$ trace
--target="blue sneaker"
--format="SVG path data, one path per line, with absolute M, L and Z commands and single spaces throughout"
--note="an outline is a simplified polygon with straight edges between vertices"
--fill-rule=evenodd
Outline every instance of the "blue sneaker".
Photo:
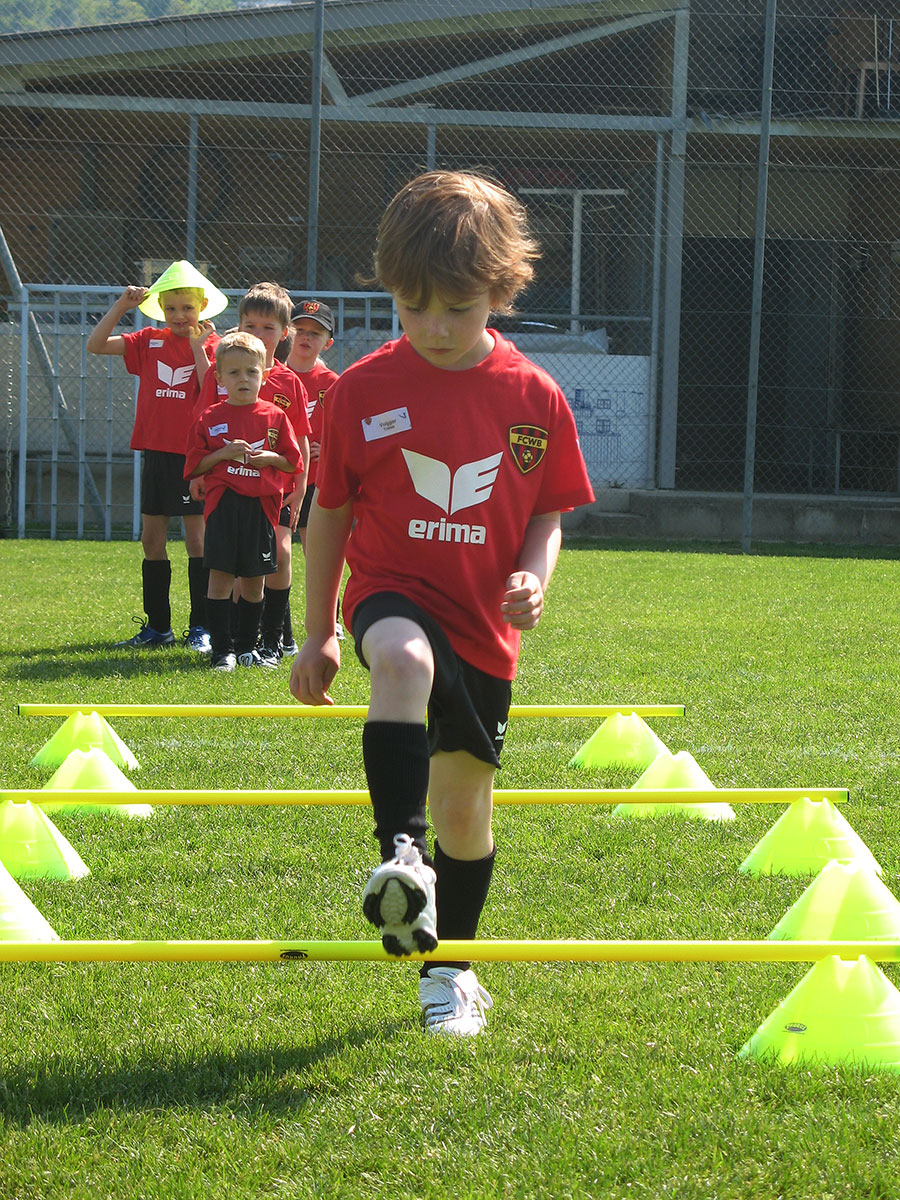
M 175 644 L 175 635 L 171 629 L 164 632 L 157 631 L 135 616 L 135 621 L 140 623 L 140 630 L 131 638 L 113 644 L 115 648 L 155 648 Z
M 209 633 L 203 626 L 190 626 L 186 634 L 183 635 L 186 648 L 195 651 L 206 654 L 211 652 L 211 642 Z

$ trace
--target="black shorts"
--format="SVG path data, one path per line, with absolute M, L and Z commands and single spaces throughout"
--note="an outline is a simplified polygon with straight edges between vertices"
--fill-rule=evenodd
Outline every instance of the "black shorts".
M 252 578 L 274 573 L 277 568 L 277 554 L 274 530 L 257 497 L 242 495 L 226 489 L 206 523 L 203 566 L 238 577 Z
M 297 529 L 306 528 L 308 524 L 309 515 L 316 491 L 316 486 L 314 482 L 307 486 L 301 505 Z
M 286 527 L 290 528 L 291 523 L 290 514 L 290 506 L 286 504 L 280 510 L 278 525 L 281 527 Z
M 203 502 L 191 500 L 188 481 L 184 477 L 185 455 L 145 449 L 142 453 L 141 491 L 141 513 L 148 515 L 179 516 L 203 514 Z
M 506 731 L 511 697 L 511 682 L 488 674 L 462 659 L 455 653 L 446 635 L 434 619 L 411 600 L 399 593 L 383 592 L 368 597 L 357 606 L 353 614 L 352 629 L 357 654 L 362 664 L 369 669 L 360 647 L 365 633 L 377 620 L 394 616 L 407 618 L 421 627 L 431 645 L 434 661 L 434 679 L 427 709 L 429 752 L 465 750 L 476 758 L 497 767 Z

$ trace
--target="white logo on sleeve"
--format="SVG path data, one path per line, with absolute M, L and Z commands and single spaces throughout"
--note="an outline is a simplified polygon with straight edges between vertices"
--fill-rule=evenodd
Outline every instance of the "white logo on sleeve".
M 501 452 L 461 465 L 452 476 L 446 463 L 404 448 L 402 452 L 417 494 L 434 504 L 449 516 L 463 510 L 486 502 L 490 497 L 503 455 Z M 409 522 L 408 533 L 410 537 L 419 540 L 433 540 L 484 544 L 486 533 L 485 526 L 448 521 L 443 517 L 436 521 L 414 519 Z
M 157 359 L 158 380 L 166 386 L 156 388 L 156 396 L 160 398 L 187 399 L 187 393 L 184 389 L 196 368 L 193 364 L 174 368 Z

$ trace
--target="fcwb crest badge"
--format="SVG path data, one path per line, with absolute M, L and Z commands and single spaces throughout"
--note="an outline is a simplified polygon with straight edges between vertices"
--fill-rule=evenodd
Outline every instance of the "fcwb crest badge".
M 515 462 L 520 471 L 525 475 L 537 467 L 544 457 L 548 443 L 548 431 L 539 427 L 527 425 L 517 425 L 509 428 L 509 446 Z
M 270 428 L 267 429 L 267 441 L 270 450 L 275 450 L 278 441 L 279 431 L 277 428 Z

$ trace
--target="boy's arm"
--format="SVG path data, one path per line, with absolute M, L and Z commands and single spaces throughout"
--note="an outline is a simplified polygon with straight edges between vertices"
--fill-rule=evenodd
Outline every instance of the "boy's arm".
M 301 456 L 301 461 L 296 470 L 291 481 L 291 491 L 285 495 L 284 504 L 288 505 L 290 511 L 291 531 L 296 531 L 303 499 L 307 484 L 310 451 L 308 438 L 304 436 L 298 440 Z
M 203 457 L 191 471 L 190 478 L 194 479 L 207 473 L 219 462 L 229 459 L 238 461 L 247 462 L 253 453 L 249 443 L 241 439 L 237 439 L 220 448 L 210 452 Z
M 211 364 L 206 352 L 205 345 L 206 340 L 215 332 L 215 328 L 211 321 L 200 321 L 196 327 L 192 328 L 189 337 L 190 344 L 194 355 L 198 384 L 202 384 L 206 374 Z
M 531 629 L 536 626 L 543 612 L 544 595 L 556 565 L 561 544 L 560 512 L 559 511 L 533 516 L 526 529 L 516 570 L 506 580 L 506 592 L 500 609 L 505 621 L 517 629 Z
M 124 356 L 126 347 L 125 338 L 121 335 L 112 336 L 112 331 L 125 314 L 138 306 L 146 295 L 148 289 L 138 286 L 129 286 L 95 326 L 86 342 L 87 351 L 94 354 Z
M 335 633 L 335 614 L 345 558 L 345 552 L 353 521 L 353 504 L 350 500 L 338 509 L 320 508 L 314 500 L 310 513 L 306 546 L 306 623 L 307 638 L 294 660 L 290 680 L 290 691 L 301 702 L 309 704 L 333 704 L 327 690 L 340 667 L 340 649 Z

